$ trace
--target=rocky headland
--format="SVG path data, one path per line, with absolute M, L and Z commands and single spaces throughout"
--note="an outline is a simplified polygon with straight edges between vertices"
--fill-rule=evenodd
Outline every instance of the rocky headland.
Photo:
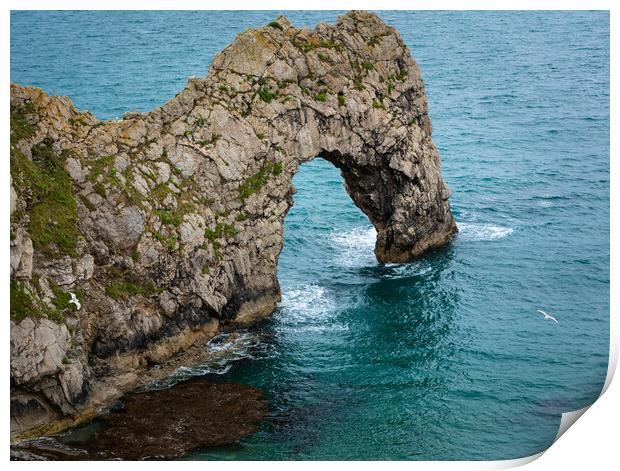
M 293 201 L 292 177 L 302 163 L 321 155 L 341 170 L 348 193 L 377 229 L 375 253 L 379 262 L 404 262 L 448 242 L 457 230 L 448 201 L 450 191 L 442 179 L 439 153 L 432 143 L 426 96 L 419 69 L 397 31 L 369 12 L 352 12 L 340 17 L 335 25 L 319 24 L 314 30 L 294 28 L 283 16 L 263 27 L 243 32 L 213 60 L 206 78 L 190 78 L 185 89 L 164 105 L 148 113 L 126 113 L 121 120 L 99 121 L 90 113 L 76 110 L 68 98 L 50 96 L 38 88 L 10 85 L 11 118 L 11 436 L 15 439 L 57 431 L 88 419 L 151 376 L 152 367 L 182 361 L 183 356 L 221 331 L 251 324 L 271 314 L 281 297 L 275 269 L 283 243 L 283 220 Z

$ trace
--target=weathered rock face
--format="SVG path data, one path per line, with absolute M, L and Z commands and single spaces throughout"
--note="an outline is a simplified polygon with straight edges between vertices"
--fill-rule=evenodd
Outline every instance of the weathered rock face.
M 402 262 L 449 241 L 457 229 L 448 204 L 449 190 L 442 179 L 439 155 L 431 140 L 431 125 L 420 71 L 397 32 L 371 13 L 353 12 L 339 18 L 336 25 L 319 24 L 314 30 L 293 28 L 283 16 L 264 28 L 246 31 L 215 58 L 206 78 L 190 79 L 186 88 L 168 103 L 150 113 L 128 113 L 119 121 L 97 121 L 90 113 L 77 112 L 66 97 L 51 97 L 38 89 L 11 85 L 11 368 L 13 433 L 17 434 L 49 423 L 66 424 L 116 397 L 135 383 L 136 371 L 164 360 L 195 343 L 212 337 L 220 327 L 247 324 L 271 314 L 281 296 L 275 269 L 283 242 L 283 220 L 292 203 L 292 177 L 302 163 L 320 155 L 341 169 L 348 193 L 377 229 L 376 257 L 382 262 Z M 82 309 L 70 303 L 70 292 L 76 294 Z

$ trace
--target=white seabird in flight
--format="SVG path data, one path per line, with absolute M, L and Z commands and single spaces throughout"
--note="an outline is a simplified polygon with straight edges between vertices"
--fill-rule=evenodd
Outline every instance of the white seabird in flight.
M 70 298 L 69 303 L 73 303 L 76 307 L 77 310 L 79 311 L 81 307 L 81 303 L 80 302 L 74 293 L 70 292 L 71 300 Z
M 544 315 L 544 320 L 546 320 L 548 319 L 553 321 L 557 323 L 558 323 L 558 320 L 554 317 L 548 314 L 545 311 L 539 310 L 536 311 Z

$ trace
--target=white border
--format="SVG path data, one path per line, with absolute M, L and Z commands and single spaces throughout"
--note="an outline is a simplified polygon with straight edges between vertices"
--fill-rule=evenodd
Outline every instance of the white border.
M 619 466 L 615 418 L 619 417 L 620 387 L 611 383 L 617 363 L 618 345 L 618 257 L 614 242 L 618 237 L 617 188 L 613 177 L 616 173 L 617 137 L 620 133 L 617 119 L 617 98 L 614 85 L 618 78 L 618 41 L 614 31 L 620 31 L 620 25 L 617 19 L 618 3 L 610 0 L 569 1 L 551 0 L 494 1 L 488 0 L 461 1 L 439 0 L 420 0 L 408 2 L 391 0 L 377 1 L 329 1 L 325 0 L 303 1 L 294 0 L 257 2 L 229 0 L 224 4 L 213 5 L 203 1 L 179 0 L 173 2 L 136 0 L 81 1 L 61 0 L 54 2 L 24 0 L 20 2 L 11 0 L 6 3 L 5 13 L 1 18 L 3 40 L 2 57 L 4 64 L 8 64 L 10 48 L 10 10 L 39 9 L 210 9 L 214 6 L 231 10 L 347 10 L 351 9 L 388 10 L 525 10 L 610 10 L 611 58 L 610 79 L 611 114 L 610 119 L 611 222 L 611 258 L 610 351 L 609 368 L 603 395 L 591 407 L 572 413 L 564 414 L 556 443 L 543 453 L 515 460 L 478 462 L 396 462 L 387 464 L 394 468 L 421 467 L 425 469 L 501 469 L 529 464 L 530 469 L 611 469 Z M 9 461 L 9 379 L 10 335 L 8 327 L 8 311 L 5 307 L 4 355 L 6 372 L 2 376 L 4 396 L 2 402 L 5 460 Z M 214 466 L 230 469 L 240 469 L 251 466 L 260 470 L 284 469 L 293 466 L 299 468 L 315 468 L 316 462 L 233 462 L 227 463 L 183 462 L 182 466 L 188 468 Z M 1 162 L 5 193 L 0 201 L 4 222 L 9 219 L 9 160 L 6 156 Z M 10 462 L 10 466 L 27 468 L 43 466 L 51 470 L 77 466 L 84 466 L 84 462 L 68 463 L 55 462 L 43 463 Z M 367 462 L 323 462 L 319 466 L 330 468 L 364 468 L 377 465 Z M 5 249 L 1 255 L 0 266 L 9 267 L 9 235 L 6 229 L 0 233 L 0 243 Z M 0 276 L 0 294 L 8 309 L 9 272 L 5 269 Z M 2 148 L 7 149 L 9 145 L 9 132 L 8 113 L 0 113 L 2 124 Z M 168 462 L 148 462 L 145 466 L 164 470 L 170 466 Z M 100 469 L 111 465 L 106 462 L 89 462 L 87 466 Z M 10 83 L 10 67 L 4 67 L 5 91 Z M 8 110 L 9 93 L 2 95 L 3 109 Z M 127 468 L 136 464 L 118 461 L 114 466 Z M 579 425 L 567 429 L 580 416 Z

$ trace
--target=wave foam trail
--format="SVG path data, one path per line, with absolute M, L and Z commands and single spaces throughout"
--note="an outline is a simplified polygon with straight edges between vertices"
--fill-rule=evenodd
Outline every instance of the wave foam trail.
M 503 238 L 510 235 L 513 231 L 513 229 L 509 227 L 500 226 L 492 224 L 488 224 L 468 222 L 458 222 L 459 232 L 459 237 L 469 240 L 484 241 L 495 240 Z
M 308 285 L 303 285 L 298 288 L 284 291 L 282 295 L 278 317 L 280 324 L 288 330 L 303 331 L 346 330 L 348 327 L 333 320 L 336 313 L 336 302 L 333 296 L 328 290 L 321 286 L 310 284 Z
M 374 253 L 374 249 L 377 235 L 375 228 L 372 226 L 358 227 L 348 231 L 329 234 L 330 239 L 339 251 L 336 260 L 339 265 L 350 267 L 362 267 L 372 265 L 376 265 L 377 263 Z
M 422 277 L 432 271 L 432 266 L 428 264 L 419 261 L 405 264 L 389 264 L 385 265 L 385 271 L 382 277 L 389 279 L 398 279 L 416 277 Z
M 334 300 L 324 287 L 316 285 L 304 285 L 299 288 L 285 291 L 282 296 L 280 307 L 290 315 L 300 319 L 316 318 L 334 310 L 335 304 Z
M 262 344 L 260 337 L 257 333 L 245 331 L 225 333 L 217 335 L 210 340 L 206 347 L 208 358 L 205 362 L 197 366 L 185 367 L 180 367 L 173 372 L 170 376 L 146 386 L 144 390 L 151 390 L 164 389 L 173 386 L 178 383 L 194 377 L 210 374 L 222 375 L 227 373 L 231 368 L 234 362 L 244 359 L 256 359 L 256 353 L 260 351 Z

